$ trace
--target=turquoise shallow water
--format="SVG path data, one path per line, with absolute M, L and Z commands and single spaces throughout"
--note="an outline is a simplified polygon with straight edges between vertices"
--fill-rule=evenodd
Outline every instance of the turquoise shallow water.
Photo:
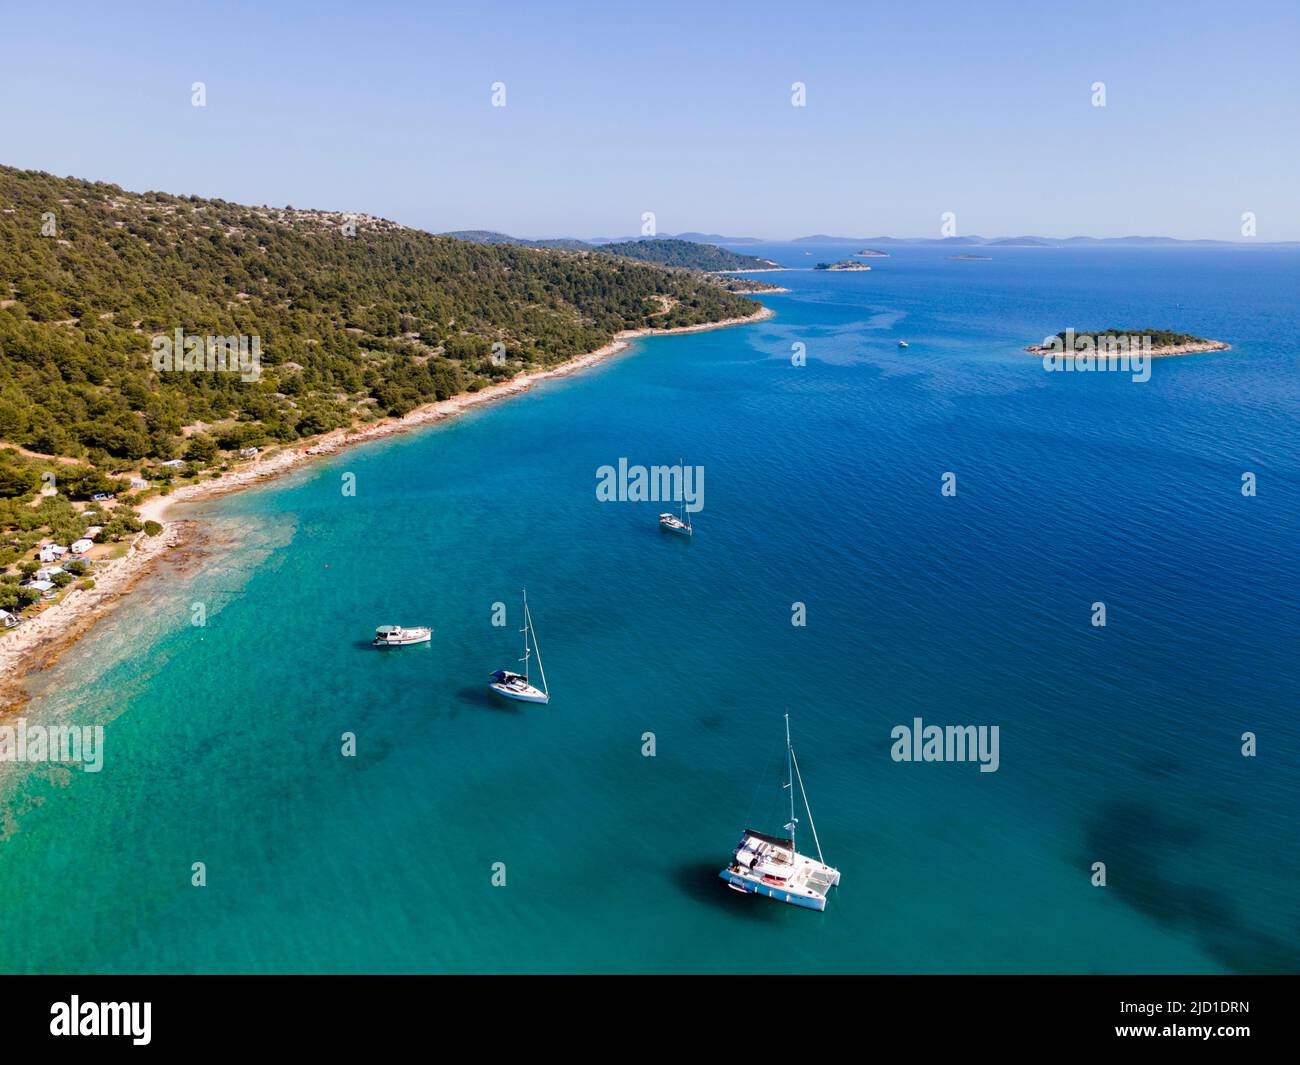
M 352 451 L 270 487 L 204 507 L 212 542 L 201 564 L 154 581 L 51 671 L 27 719 L 106 724 L 106 766 L 100 774 L 4 768 L 0 971 L 711 971 L 1300 971 L 1300 800 L 1296 783 L 1300 541 L 1297 356 L 1300 254 L 1262 250 L 1003 250 L 990 262 L 956 262 L 923 248 L 875 261 L 871 274 L 773 273 L 792 292 L 767 298 L 778 318 L 738 329 L 643 341 L 623 357 L 430 431 Z M 845 877 L 822 915 L 735 895 L 716 878 L 742 828 L 781 829 L 782 714 L 788 710 L 825 853 Z M 1048 374 L 1019 348 L 1065 325 L 1167 325 L 1233 342 L 1233 352 L 1160 361 L 1143 385 L 1118 374 Z M 596 468 L 609 462 L 674 463 L 679 457 L 705 468 L 705 505 L 690 543 L 659 534 L 654 503 L 597 503 Z M 999 724 L 1001 768 L 892 762 L 889 729 L 919 716 L 929 724 Z M 518 657 L 518 589 L 527 584 L 554 699 L 547 708 L 501 704 L 485 694 L 486 675 Z M 385 653 L 366 646 L 376 623 L 433 625 L 433 644 Z M 798 267 L 852 251 L 777 244 L 757 251 Z M 1242 471 L 1258 473 L 1259 496 L 1241 497 Z M 342 732 L 357 734 L 358 757 L 339 757 Z M 1259 757 L 1240 756 L 1245 730 L 1259 735 Z M 1108 603 L 1107 628 L 1088 623 L 1095 600 Z M 1090 885 L 1092 862 L 1107 862 L 1108 887 Z M 190 887 L 190 863 L 202 860 L 209 886 Z M 958 474 L 956 498 L 938 492 L 945 470 Z M 511 610 L 507 628 L 490 625 L 495 601 Z M 794 601 L 807 603 L 807 627 L 790 625 Z M 793 343 L 806 344 L 808 365 L 790 366 Z M 190 625 L 194 602 L 206 604 L 207 626 Z M 655 733 L 657 757 L 642 757 L 643 733 Z

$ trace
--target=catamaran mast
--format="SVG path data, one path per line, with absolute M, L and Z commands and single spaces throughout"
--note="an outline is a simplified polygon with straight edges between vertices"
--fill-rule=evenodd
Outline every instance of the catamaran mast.
M 790 836 L 793 853 L 797 850 L 795 843 L 795 828 L 796 824 L 793 787 L 794 783 L 793 758 L 789 727 L 789 717 L 788 712 L 785 716 L 785 723 L 787 743 L 787 782 L 786 786 L 790 792 L 790 820 L 787 827 L 790 832 Z

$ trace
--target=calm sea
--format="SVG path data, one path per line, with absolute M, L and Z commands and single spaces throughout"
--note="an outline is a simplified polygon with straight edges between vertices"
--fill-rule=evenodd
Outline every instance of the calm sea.
M 1261 249 L 998 249 L 989 262 L 953 261 L 936 249 L 904 249 L 854 275 L 806 269 L 857 249 L 786 244 L 753 249 L 800 270 L 763 276 L 792 290 L 765 300 L 779 315 L 755 326 L 642 341 L 620 358 L 431 430 L 345 453 L 273 486 L 203 507 L 210 543 L 204 556 L 153 581 L 46 676 L 26 719 L 107 726 L 103 772 L 8 766 L 0 779 L 0 971 L 608 972 L 612 971 L 1129 972 L 1300 970 L 1300 654 L 1299 252 Z M 782 715 L 788 712 L 824 855 L 844 876 L 823 915 L 735 894 L 716 878 L 745 826 L 778 833 L 786 820 Z M 1047 373 L 1022 347 L 1064 327 L 1169 327 L 1232 342 L 1233 351 L 1159 361 L 1144 384 L 1119 373 Z M 619 461 L 703 466 L 704 500 L 691 542 L 660 534 L 655 503 L 596 501 L 596 469 Z M 919 718 L 926 724 L 999 726 L 1000 767 L 892 761 L 890 730 Z M 486 675 L 519 657 L 519 590 L 527 585 L 553 699 L 549 707 L 501 703 L 485 692 Z M 367 641 L 378 623 L 434 626 L 432 644 L 379 653 Z M 1257 475 L 1258 495 L 1242 496 L 1242 473 Z M 206 887 L 190 886 L 194 862 L 206 865 Z M 344 733 L 356 735 L 356 757 L 340 756 Z

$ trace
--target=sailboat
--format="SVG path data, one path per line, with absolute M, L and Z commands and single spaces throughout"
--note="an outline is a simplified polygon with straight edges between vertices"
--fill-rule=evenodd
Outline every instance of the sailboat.
M 659 523 L 661 530 L 671 532 L 689 537 L 693 536 L 693 531 L 689 516 L 685 510 L 685 493 L 683 484 L 682 498 L 680 502 L 679 513 L 675 515 L 670 512 L 659 514 Z M 679 461 L 679 469 L 684 469 L 684 465 Z
M 746 829 L 729 865 L 719 874 L 732 890 L 747 894 L 759 894 L 785 903 L 821 911 L 825 909 L 829 888 L 839 885 L 841 872 L 825 864 L 801 776 L 790 740 L 788 713 L 785 717 L 787 748 L 787 782 L 784 787 L 790 789 L 790 821 L 783 828 L 791 834 L 786 838 Z M 797 852 L 795 841 L 796 826 L 794 786 L 797 779 L 817 853 L 817 861 Z
M 521 660 L 524 664 L 523 674 L 505 670 L 498 670 L 491 675 L 489 687 L 500 695 L 519 701 L 545 704 L 549 702 L 549 695 L 540 653 L 530 613 L 525 589 L 523 593 L 524 639 L 524 655 Z M 529 666 L 532 655 L 535 654 L 542 685 L 540 689 L 530 683 Z

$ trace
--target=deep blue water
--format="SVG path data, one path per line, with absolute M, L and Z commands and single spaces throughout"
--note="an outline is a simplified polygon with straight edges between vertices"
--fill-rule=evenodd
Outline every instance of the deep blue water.
M 754 326 L 642 341 L 627 355 L 429 431 L 347 452 L 273 486 L 204 507 L 210 543 L 202 562 L 154 581 L 51 671 L 27 719 L 108 723 L 104 772 L 25 771 L 1 775 L 0 895 L 9 905 L 0 940 L 0 971 L 679 971 L 1066 972 L 1299 971 L 1300 513 L 1299 254 L 1261 249 L 997 249 L 991 262 L 954 262 L 935 249 L 901 249 L 863 274 L 769 273 L 792 292 L 764 298 L 779 316 Z M 734 894 L 716 878 L 744 826 L 781 830 L 782 713 L 789 712 L 822 846 L 844 877 L 823 915 Z M 1231 341 L 1233 351 L 1158 361 L 1145 384 L 1118 373 L 1047 374 L 1022 346 L 1066 326 L 1162 326 Z M 706 501 L 690 543 L 660 534 L 655 503 L 598 503 L 595 470 L 619 460 L 703 465 Z M 891 761 L 890 729 L 918 717 L 931 724 L 999 725 L 1001 767 Z M 486 675 L 518 657 L 518 590 L 527 584 L 554 700 L 547 707 L 504 705 L 485 694 Z M 376 624 L 432 624 L 433 644 L 383 653 L 365 645 Z M 856 250 L 776 244 L 752 250 L 800 268 Z M 193 861 L 206 862 L 208 886 L 189 886 Z M 357 758 L 339 756 L 343 732 L 357 734 Z M 1258 496 L 1241 495 L 1242 472 L 1258 475 Z M 807 627 L 791 626 L 791 603 L 806 603 Z M 1093 602 L 1106 602 L 1107 627 L 1090 625 Z M 1107 863 L 1107 887 L 1089 882 L 1095 861 Z M 957 474 L 957 496 L 939 494 L 944 472 Z M 510 609 L 506 628 L 490 624 L 496 601 Z M 1240 753 L 1245 731 L 1259 737 L 1256 758 Z M 207 626 L 191 626 L 193 603 L 206 604 Z M 807 366 L 791 366 L 792 344 L 806 345 Z

